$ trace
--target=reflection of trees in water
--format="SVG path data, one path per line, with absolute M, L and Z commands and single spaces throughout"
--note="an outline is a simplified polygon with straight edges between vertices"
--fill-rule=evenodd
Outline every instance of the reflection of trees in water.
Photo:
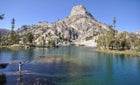
M 33 82 L 34 85 L 55 85 L 53 82 L 53 81 L 43 78 L 36 78 Z
M 0 47 L 0 59 L 2 55 L 2 49 Z
M 0 85 L 5 85 L 7 81 L 6 79 L 6 75 L 4 74 L 0 74 Z
M 19 72 L 19 77 L 16 85 L 24 85 L 23 76 L 22 72 Z
M 23 76 L 24 75 L 19 75 L 19 79 L 16 84 L 17 85 L 55 85 L 55 83 L 53 81 L 46 78 L 37 78 L 33 79 L 30 81 L 24 81 Z
M 29 62 L 33 60 L 34 58 L 34 53 L 33 49 L 29 49 L 25 52 L 26 56 L 25 54 L 24 59 L 25 61 L 29 61 Z
M 11 60 L 14 60 L 12 61 L 17 60 L 18 60 L 18 57 L 19 53 L 16 49 L 15 51 L 12 51 L 12 55 Z
M 116 53 L 115 58 L 119 65 L 120 62 L 121 66 L 123 66 L 124 64 L 128 64 L 132 63 L 132 61 L 137 57 L 134 56 L 121 54 L 117 54 Z
M 140 57 L 138 56 L 136 60 L 137 60 L 137 68 L 139 68 L 140 70 Z
M 34 75 L 38 75 L 38 73 L 30 72 L 31 71 L 27 71 L 23 70 L 25 71 L 18 71 L 17 73 L 13 73 L 11 74 L 15 75 L 13 74 L 18 75 L 18 78 L 16 82 L 15 81 L 16 85 L 55 85 L 55 84 L 52 80 L 52 79 L 48 77 L 49 78 L 43 78 L 40 76 L 35 76 Z M 31 78 L 31 74 L 34 74 L 32 76 L 33 76 L 35 77 L 32 77 Z M 39 74 L 41 74 L 40 72 Z M 0 84 L 1 85 L 1 81 Z

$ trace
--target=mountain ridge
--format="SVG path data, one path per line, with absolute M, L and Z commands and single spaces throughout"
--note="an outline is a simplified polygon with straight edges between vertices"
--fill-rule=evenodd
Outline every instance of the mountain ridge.
M 50 40 L 52 40 L 56 43 L 60 45 L 64 45 L 72 43 L 73 44 L 79 44 L 77 45 L 84 44 L 82 43 L 89 40 L 93 40 L 95 44 L 96 43 L 98 36 L 92 36 L 96 33 L 104 34 L 111 30 L 108 25 L 102 23 L 97 21 L 86 9 L 83 5 L 77 5 L 73 7 L 68 17 L 64 18 L 63 20 L 59 20 L 53 23 L 43 22 L 41 22 L 31 26 L 25 25 L 18 29 L 17 31 L 20 35 L 24 35 L 29 32 L 33 33 L 35 37 L 35 42 L 33 42 L 37 45 L 41 45 L 43 43 L 42 38 L 42 36 L 45 40 L 45 44 L 48 44 Z

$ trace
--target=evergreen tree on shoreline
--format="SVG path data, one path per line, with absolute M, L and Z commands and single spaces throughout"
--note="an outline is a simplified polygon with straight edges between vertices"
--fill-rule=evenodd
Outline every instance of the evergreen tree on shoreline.
M 20 43 L 19 42 L 19 37 L 18 32 L 17 34 L 14 30 L 15 26 L 15 19 L 13 18 L 11 22 L 11 26 L 12 25 L 11 27 L 10 38 L 9 44 L 11 45 Z

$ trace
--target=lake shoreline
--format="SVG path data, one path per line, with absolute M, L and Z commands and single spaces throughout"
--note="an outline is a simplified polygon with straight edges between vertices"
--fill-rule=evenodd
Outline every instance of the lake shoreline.
M 102 49 L 95 49 L 99 52 L 101 52 L 114 54 L 120 54 L 131 55 L 140 56 L 140 52 L 133 50 L 122 50 L 124 51 L 114 50 Z
M 140 56 L 140 52 L 133 50 L 127 50 L 119 51 L 121 50 L 116 50 L 102 49 L 94 48 L 97 52 L 101 52 L 115 54 L 119 54 L 132 55 Z M 9 45 L 7 46 L 0 46 L 0 48 L 6 48 L 13 49 L 17 49 L 26 48 L 23 46 L 15 46 Z M 93 47 L 91 46 L 84 46 L 87 47 Z M 41 48 L 40 46 L 39 48 Z M 35 46 L 35 48 L 36 48 L 36 47 Z M 43 47 L 42 46 L 42 48 L 43 48 Z

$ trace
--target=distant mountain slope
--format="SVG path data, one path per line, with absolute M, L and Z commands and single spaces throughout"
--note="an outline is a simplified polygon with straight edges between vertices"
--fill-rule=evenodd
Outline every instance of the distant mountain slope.
M 11 31 L 9 30 L 4 28 L 0 28 L 0 33 L 3 35 L 5 35 L 9 33 Z

